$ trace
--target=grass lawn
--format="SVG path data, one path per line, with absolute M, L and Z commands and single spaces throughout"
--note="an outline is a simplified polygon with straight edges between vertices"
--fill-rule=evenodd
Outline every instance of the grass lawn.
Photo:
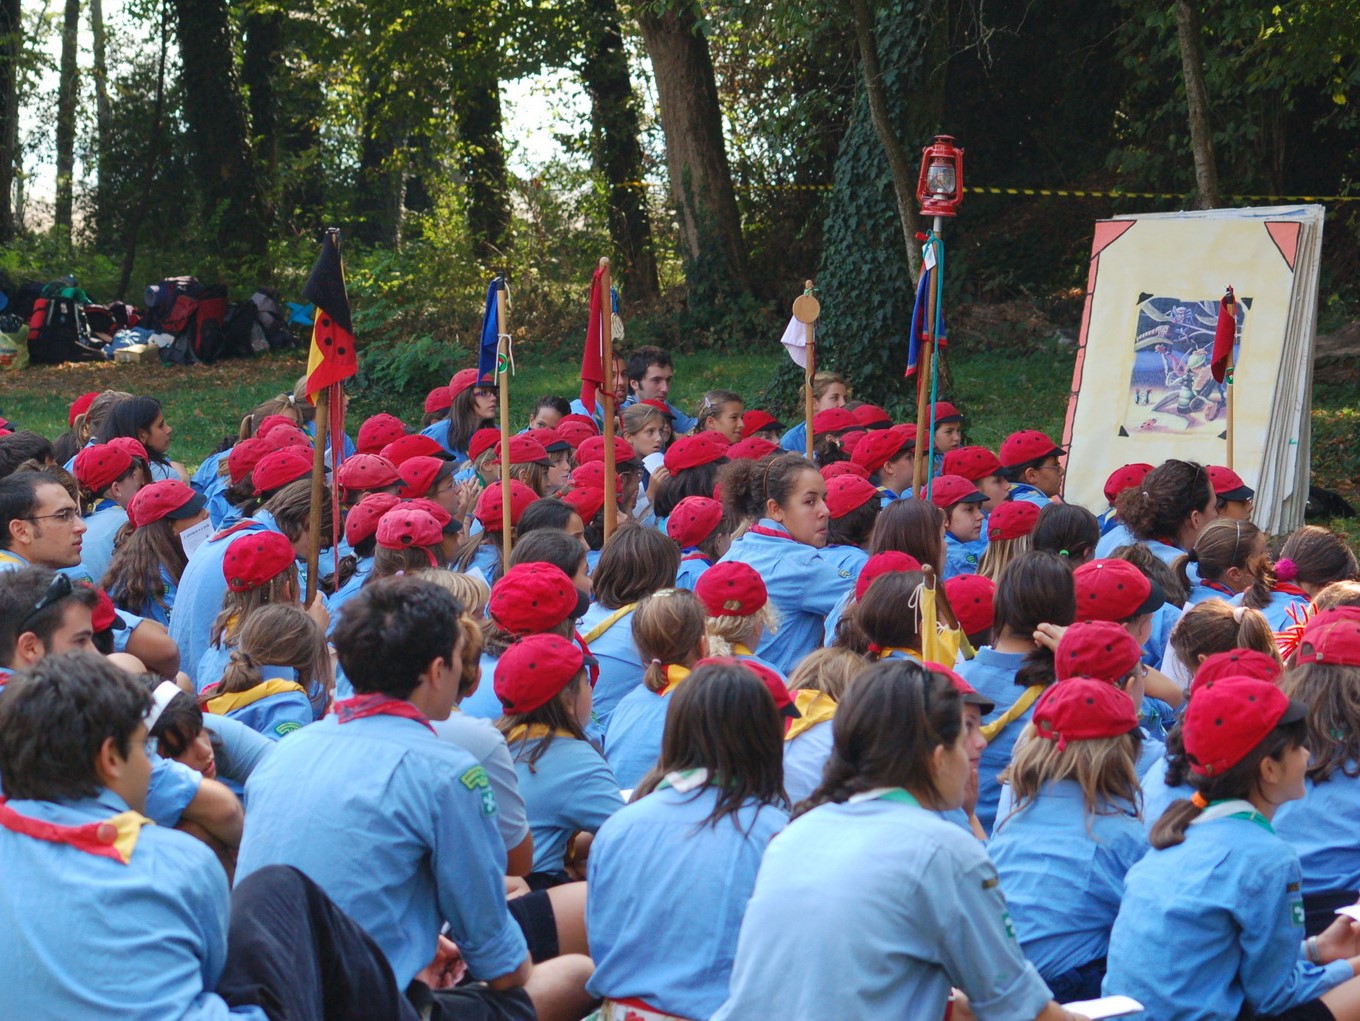
M 30 368 L 17 375 L 0 377 L 0 415 L 51 437 L 65 430 L 68 404 L 77 395 L 91 389 L 116 388 L 159 397 L 175 433 L 171 454 L 192 468 L 217 448 L 224 436 L 236 434 L 240 418 L 254 405 L 288 389 L 306 368 L 303 352 L 284 352 L 247 361 L 230 361 L 211 366 L 179 367 L 104 363 Z M 1073 350 L 1057 346 L 1026 355 L 980 350 L 952 360 L 953 390 L 948 396 L 966 410 L 969 441 L 996 448 L 1005 435 L 1020 427 L 1039 428 L 1059 438 L 1070 384 Z M 1313 462 L 1315 483 L 1341 492 L 1354 503 L 1360 498 L 1360 377 L 1331 368 L 1319 374 L 1313 394 Z M 767 389 L 785 356 L 773 343 L 761 352 L 678 355 L 671 400 L 681 407 L 693 409 L 706 389 L 725 388 L 747 395 L 753 402 Z M 536 360 L 521 356 L 511 384 L 512 424 L 522 428 L 534 399 L 547 393 L 574 397 L 579 390 L 579 369 L 574 357 L 564 355 Z M 420 396 L 413 395 L 406 408 L 382 408 L 357 389 L 350 405 L 349 427 L 351 435 L 365 416 L 390 409 L 412 426 L 420 420 Z M 1332 526 L 1353 536 L 1359 530 L 1351 521 L 1336 521 Z M 796 417 L 801 409 L 769 409 Z

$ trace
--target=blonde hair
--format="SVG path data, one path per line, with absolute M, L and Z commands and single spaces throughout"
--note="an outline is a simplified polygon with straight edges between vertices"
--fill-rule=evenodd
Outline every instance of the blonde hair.
M 621 413 L 622 432 L 625 438 L 639 433 L 653 416 L 665 423 L 666 417 L 660 411 L 650 405 L 635 403 L 623 409 Z
M 870 665 L 865 659 L 848 648 L 838 647 L 828 647 L 815 650 L 802 659 L 788 679 L 789 690 L 813 690 L 825 693 L 838 702 L 850 685 Z
M 95 398 L 84 413 L 76 416 L 73 426 L 73 430 L 78 438 L 80 448 L 84 447 L 90 438 L 98 433 L 105 419 L 115 406 L 125 399 L 131 398 L 134 394 L 109 389 L 102 392 Z
M 646 666 L 642 682 L 653 692 L 661 692 L 667 686 L 666 665 L 687 665 L 700 657 L 705 635 L 705 612 L 702 604 L 691 591 L 665 587 L 638 600 L 632 621 L 633 640 Z
M 222 647 L 224 643 L 236 643 L 244 627 L 255 612 L 270 604 L 296 602 L 298 597 L 298 572 L 295 562 L 290 564 L 266 584 L 244 592 L 227 591 L 223 601 L 223 607 L 213 622 L 210 634 L 210 644 L 216 647 Z
M 518 480 L 533 490 L 537 496 L 542 497 L 546 496 L 547 476 L 548 467 L 535 462 L 510 464 L 509 475 L 512 480 Z
M 485 580 L 477 576 L 453 571 L 446 568 L 431 568 L 427 567 L 415 572 L 418 577 L 437 584 L 451 593 L 463 607 L 466 615 L 475 620 L 483 616 L 490 594 L 490 589 Z
M 1125 811 L 1121 801 L 1133 806 L 1141 813 L 1141 790 L 1136 769 L 1142 737 L 1132 733 L 1112 737 L 1062 742 L 1041 737 L 1032 722 L 1026 724 L 1017 741 L 1011 763 L 1001 775 L 1001 780 L 1011 785 L 1014 798 L 1013 815 L 1037 799 L 1048 785 L 1061 780 L 1074 780 L 1080 786 L 1087 815 L 1118 815 Z
M 462 635 L 463 643 L 460 654 L 460 664 L 461 672 L 459 690 L 459 700 L 468 696 L 479 684 L 481 677 L 481 656 L 485 645 L 485 641 L 481 627 L 476 618 L 465 611 L 457 620 L 457 625 Z
M 1348 580 L 1343 580 L 1330 583 L 1321 589 L 1312 600 L 1315 611 L 1319 612 L 1339 606 L 1360 606 L 1360 582 Z
M 767 601 L 761 609 L 752 614 L 744 616 L 730 615 L 710 616 L 705 619 L 705 631 L 709 641 L 709 656 L 726 656 L 732 654 L 732 647 L 736 644 L 748 645 L 758 629 L 765 633 L 774 633 L 778 629 L 780 621 L 779 614 L 772 603 Z
M 333 677 L 326 637 L 319 625 L 296 603 L 278 603 L 261 607 L 239 630 L 239 648 L 232 652 L 229 664 L 214 695 L 250 690 L 263 682 L 261 666 L 292 666 L 297 672 L 299 685 L 309 690 L 313 680 L 321 680 L 328 691 L 333 686 Z
M 847 380 L 838 373 L 825 370 L 821 370 L 814 373 L 812 384 L 812 392 L 814 400 L 820 400 L 831 385 L 839 384 L 845 387 L 847 399 L 851 396 L 852 390 Z M 799 389 L 802 393 L 806 394 L 806 384 Z
M 990 541 L 980 562 L 976 573 L 988 578 L 994 582 L 998 582 L 1004 569 L 1011 561 L 1032 548 L 1032 533 L 1015 539 Z
M 1281 663 L 1273 632 L 1267 620 L 1260 611 L 1243 606 L 1235 607 L 1219 599 L 1209 599 L 1192 607 L 1175 623 L 1167 642 L 1183 665 L 1193 674 L 1200 666 L 1200 657 L 1239 648 L 1253 649 L 1270 655 L 1277 663 Z

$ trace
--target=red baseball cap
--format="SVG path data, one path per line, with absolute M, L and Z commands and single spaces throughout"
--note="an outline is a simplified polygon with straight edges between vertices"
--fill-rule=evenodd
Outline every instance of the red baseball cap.
M 124 451 L 134 458 L 140 459 L 144 462 L 149 462 L 149 455 L 144 445 L 138 440 L 132 437 L 120 436 L 109 440 L 107 445 Z
M 448 386 L 438 386 L 429 391 L 424 402 L 424 413 L 431 414 L 448 410 L 452 403 L 453 395 Z
M 649 407 L 670 419 L 674 419 L 674 412 L 671 408 L 665 401 L 653 398 L 644 400 L 637 401 L 636 403 Z
M 718 500 L 702 496 L 689 496 L 676 504 L 666 522 L 667 535 L 683 549 L 697 546 L 710 536 L 723 518 L 723 506 Z
M 1040 513 L 1040 507 L 1027 501 L 1004 501 L 991 511 L 987 523 L 987 534 L 990 541 L 1009 540 L 1021 538 L 1030 534 L 1034 529 Z
M 869 432 L 857 443 L 851 457 L 853 462 L 862 466 L 872 474 L 878 472 L 887 462 L 908 451 L 914 449 L 916 437 L 915 426 L 898 425 L 888 429 Z
M 864 429 L 856 428 L 842 434 L 840 444 L 841 448 L 848 456 L 853 454 L 854 449 L 867 433 L 868 431 Z
M 376 534 L 378 546 L 394 550 L 412 547 L 430 547 L 440 543 L 443 536 L 442 529 L 433 516 L 420 508 L 411 508 L 409 504 L 399 504 L 384 513 L 377 525 Z M 431 554 L 432 567 L 435 562 Z
M 474 461 L 487 451 L 498 447 L 500 439 L 499 429 L 487 427 L 475 430 L 469 441 L 468 448 L 468 459 Z
M 978 706 L 983 716 L 992 712 L 995 708 L 995 703 L 980 693 L 974 688 L 959 674 L 951 668 L 939 663 L 925 660 L 921 665 L 925 670 L 943 675 L 959 693 L 964 703 Z
M 402 498 L 413 498 L 426 496 L 438 480 L 453 473 L 455 468 L 451 461 L 422 455 L 406 459 L 399 468 L 400 488 L 398 492 Z
M 960 503 L 983 503 L 987 498 L 972 481 L 956 475 L 945 474 L 936 477 L 930 484 L 930 499 L 933 504 L 943 510 Z
M 936 426 L 943 424 L 962 421 L 964 416 L 955 405 L 946 401 L 932 403 L 931 410 Z
M 252 471 L 252 478 L 254 485 L 254 494 L 258 496 L 271 492 L 310 474 L 313 467 L 313 458 L 298 447 L 286 447 L 267 454 L 259 460 Z
M 1108 502 L 1113 504 L 1117 496 L 1125 490 L 1140 485 L 1144 477 L 1153 469 L 1152 465 L 1145 463 L 1130 463 L 1115 469 L 1109 476 L 1105 482 L 1103 492 Z
M 1189 689 L 1192 694 L 1205 683 L 1237 677 L 1247 677 L 1276 684 L 1282 673 L 1281 663 L 1273 657 L 1258 650 L 1236 648 L 1208 656 L 1197 669 Z
M 1348 666 L 1360 666 L 1360 607 L 1342 606 L 1321 611 L 1306 623 L 1296 653 L 1296 663 L 1301 664 L 1315 663 Z
M 96 601 L 91 613 L 92 631 L 97 634 L 110 630 L 122 630 L 126 629 L 126 624 L 118 615 L 111 599 L 103 588 L 86 582 L 79 582 L 94 592 Z
M 502 482 L 495 482 L 485 488 L 478 501 L 475 516 L 487 531 L 496 531 L 503 527 L 502 504 Z M 530 505 L 538 500 L 537 494 L 528 486 L 513 478 L 510 482 L 511 506 L 511 524 L 516 525 L 523 513 Z
M 560 495 L 561 499 L 574 509 L 585 525 L 590 523 L 599 513 L 604 506 L 605 496 L 602 488 L 595 486 L 583 486 L 579 485 Z
M 401 477 L 396 466 L 390 461 L 378 454 L 357 453 L 343 460 L 335 473 L 335 480 L 340 487 L 346 490 L 365 490 L 382 488 L 401 482 Z
M 74 474 L 82 488 L 92 493 L 98 493 L 123 476 L 133 466 L 133 458 L 126 451 L 107 444 L 97 444 L 80 449 L 74 461 Z
M 478 372 L 476 368 L 467 368 L 459 371 L 452 376 L 448 385 L 450 397 L 450 402 L 464 391 L 476 385 L 478 381 Z
M 362 423 L 356 437 L 356 446 L 359 453 L 377 454 L 388 444 L 406 435 L 407 431 L 400 419 L 388 413 L 379 413 L 368 418 Z
M 1115 737 L 1132 732 L 1138 728 L 1138 716 L 1132 700 L 1126 693 L 1106 681 L 1088 677 L 1075 677 L 1054 683 L 1040 695 L 1033 712 L 1032 721 L 1038 738 L 1057 742 L 1058 751 L 1064 750 L 1069 742 Z
M 494 674 L 494 690 L 507 715 L 528 713 L 545 705 L 567 688 L 587 667 L 596 665 L 596 660 L 575 643 L 558 635 L 532 634 L 512 643 L 497 662 Z
M 446 534 L 457 532 L 460 526 L 454 521 L 450 512 L 440 505 L 427 498 L 417 497 L 404 501 L 403 505 L 409 508 L 422 510 L 430 515 Z
M 516 635 L 542 632 L 556 627 L 576 613 L 580 595 L 569 577 L 557 566 L 543 562 L 525 562 L 514 565 L 493 585 L 487 608 L 488 616 L 506 632 Z
M 814 435 L 842 432 L 855 428 L 857 424 L 854 414 L 843 407 L 834 407 L 815 413 L 813 420 L 813 429 Z
M 528 435 L 540 443 L 549 454 L 566 451 L 572 449 L 572 445 L 559 434 L 555 428 L 542 427 L 529 430 Z
M 296 554 L 291 543 L 283 534 L 268 530 L 254 530 L 239 536 L 228 545 L 223 562 L 223 573 L 231 592 L 245 592 L 261 587 L 280 575 L 295 562 Z
M 946 452 L 942 462 L 942 471 L 946 474 L 957 475 L 975 483 L 984 478 L 999 474 L 1001 467 L 1001 461 L 987 448 L 979 446 L 965 446 Z
M 262 438 L 253 437 L 235 442 L 227 457 L 230 481 L 234 485 L 239 483 L 258 463 L 263 457 L 275 451 L 275 447 Z
M 701 574 L 695 585 L 694 594 L 703 604 L 709 617 L 731 616 L 746 617 L 755 614 L 768 603 L 768 595 L 766 586 L 758 573 L 746 563 L 737 561 L 724 561 L 713 565 Z
M 538 464 L 546 466 L 550 463 L 548 452 L 538 440 L 527 434 L 522 434 L 509 437 L 509 460 L 511 464 Z M 495 457 L 499 460 L 502 455 L 501 443 L 497 441 Z
M 381 517 L 401 502 L 398 496 L 388 493 L 373 492 L 365 495 L 345 516 L 345 538 L 350 546 L 355 546 L 376 534 Z
M 265 416 L 255 427 L 254 436 L 265 437 L 273 428 L 282 425 L 298 428 L 298 422 L 294 418 L 276 413 Z
M 579 448 L 580 444 L 590 437 L 600 435 L 593 422 L 569 421 L 564 417 L 556 427 L 557 434 L 574 449 Z M 582 416 L 574 416 L 578 419 Z
M 727 449 L 713 437 L 717 434 L 706 431 L 694 435 L 683 437 L 675 442 L 665 453 L 664 462 L 666 468 L 673 476 L 681 471 L 712 463 L 727 456 Z
M 778 445 L 758 436 L 751 436 L 729 446 L 724 453 L 731 460 L 759 460 L 780 450 Z
M 989 577 L 976 574 L 960 574 L 944 581 L 944 590 L 950 606 L 953 610 L 965 635 L 976 634 L 992 627 L 994 622 L 994 601 L 996 585 Z
M 1032 461 L 1040 460 L 1064 454 L 1063 449 L 1044 433 L 1037 430 L 1023 430 L 1010 434 L 1003 443 L 999 453 L 999 458 L 1002 465 L 1009 468 Z
M 849 460 L 828 463 L 822 466 L 819 470 L 823 477 L 828 482 L 834 478 L 842 476 L 851 476 L 867 480 L 870 474 L 868 470 L 861 465 Z
M 781 716 L 788 718 L 797 718 L 801 716 L 785 680 L 774 670 L 764 664 L 751 659 L 729 656 L 707 657 L 698 661 L 695 665 L 696 670 L 703 666 L 712 665 L 738 666 L 745 668 L 755 675 L 765 686 L 774 700 L 776 708 Z
M 206 502 L 204 497 L 186 484 L 176 479 L 168 479 L 155 482 L 140 488 L 127 507 L 129 522 L 136 528 L 164 518 L 179 520 L 193 516 L 202 510 Z
M 880 494 L 872 484 L 854 474 L 844 473 L 827 480 L 825 499 L 831 519 L 841 518 L 872 500 L 880 500 Z
M 68 426 L 74 430 L 76 418 L 81 415 L 86 413 L 95 399 L 100 395 L 101 391 L 92 391 L 79 396 L 71 403 L 68 414 Z
M 262 433 L 256 433 L 277 448 L 282 448 L 291 446 L 311 448 L 312 444 L 311 439 L 305 431 L 292 422 L 288 422 L 275 425 Z
M 1307 709 L 1303 703 L 1292 701 L 1275 684 L 1243 676 L 1223 678 L 1207 682 L 1198 687 L 1183 716 L 1182 727 L 1184 750 L 1192 772 L 1206 776 L 1220 775 L 1240 762 L 1279 725 L 1305 719 Z
M 605 486 L 605 466 L 602 460 L 580 464 L 572 470 L 571 474 L 573 485 L 579 487 L 592 487 L 600 489 L 603 493 Z M 616 498 L 622 493 L 622 478 L 616 473 L 614 477 L 614 485 Z
M 857 601 L 861 599 L 875 580 L 883 574 L 921 570 L 921 564 L 916 558 L 899 551 L 886 551 L 875 554 L 868 559 L 860 571 L 855 588 L 855 597 Z
M 1060 640 L 1055 653 L 1055 670 L 1058 681 L 1079 677 L 1088 677 L 1114 683 L 1126 677 L 1141 660 L 1143 650 L 1125 628 L 1113 622 L 1101 620 L 1077 621 L 1068 627 Z
M 450 459 L 451 455 L 436 441 L 430 437 L 418 433 L 405 435 L 391 442 L 382 448 L 381 455 L 398 467 L 408 458 L 416 456 L 430 456 Z
M 1253 498 L 1255 490 L 1247 486 L 1241 477 L 1231 469 L 1223 466 L 1209 465 L 1206 469 L 1217 498 L 1230 501 L 1245 501 Z
M 743 415 L 741 436 L 743 440 L 751 437 L 758 432 L 772 429 L 783 431 L 785 425 L 764 409 L 747 409 Z
M 605 455 L 605 440 L 603 436 L 592 436 L 583 440 L 577 447 L 577 458 L 579 465 L 597 461 L 603 462 Z M 634 462 L 638 460 L 632 446 L 625 440 L 615 435 L 613 442 L 615 462 L 616 466 L 627 462 Z
M 560 431 L 562 424 L 567 423 L 576 423 L 584 426 L 592 430 L 592 434 L 598 435 L 600 432 L 600 428 L 597 422 L 588 415 L 573 412 L 562 417 L 557 424 L 556 428 Z
M 893 421 L 886 410 L 876 405 L 870 404 L 863 404 L 853 409 L 852 414 L 857 424 L 867 430 L 872 430 L 890 427 Z
M 1165 603 L 1165 594 L 1160 585 L 1147 577 L 1133 564 L 1121 559 L 1097 559 L 1084 564 L 1077 568 L 1073 575 L 1076 592 L 1078 621 L 1099 620 L 1116 622 L 1155 611 Z

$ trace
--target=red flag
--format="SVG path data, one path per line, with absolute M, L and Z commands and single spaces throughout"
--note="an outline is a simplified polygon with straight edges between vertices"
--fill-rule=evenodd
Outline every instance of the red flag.
M 358 370 L 357 355 L 341 261 L 339 230 L 331 228 L 323 240 L 322 249 L 302 292 L 303 297 L 316 305 L 313 334 L 310 346 L 305 389 L 308 397 L 312 398 L 324 388 L 356 375 Z
M 595 270 L 591 285 L 588 326 L 583 351 L 581 373 L 582 385 L 580 398 L 587 411 L 593 415 L 596 408 L 596 391 L 604 388 L 603 343 L 603 329 L 607 328 L 604 313 L 605 306 L 601 283 L 604 268 L 600 267 Z
M 1215 332 L 1211 363 L 1211 372 L 1215 381 L 1222 383 L 1226 377 L 1228 366 L 1232 360 L 1237 327 L 1234 291 L 1230 285 L 1220 303 L 1220 310 Z

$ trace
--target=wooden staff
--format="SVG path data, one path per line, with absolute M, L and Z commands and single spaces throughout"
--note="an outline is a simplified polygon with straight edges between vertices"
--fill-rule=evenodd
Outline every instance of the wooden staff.
M 936 286 L 938 278 L 933 276 L 928 285 L 927 302 L 927 335 L 920 347 L 917 364 L 918 386 L 917 436 L 914 456 L 913 487 L 918 497 L 924 497 L 930 464 L 930 452 L 933 445 L 933 436 L 930 431 L 931 390 L 933 377 L 933 355 L 936 339 Z M 940 272 L 938 265 L 934 272 Z
M 330 403 L 332 386 L 327 386 L 320 391 L 315 401 L 315 419 L 317 426 L 314 441 L 313 469 L 311 483 L 309 527 L 309 542 L 307 554 L 307 575 L 304 605 L 310 606 L 317 593 L 319 567 L 320 531 L 324 502 L 325 464 L 324 459 L 328 433 Z
M 804 294 L 795 299 L 793 306 L 793 317 L 805 325 L 806 348 L 805 371 L 805 396 L 804 407 L 806 442 L 806 457 L 812 461 L 814 456 L 814 426 L 815 406 L 813 388 L 816 365 L 815 323 L 820 313 L 820 304 L 813 295 L 814 281 L 806 280 Z
M 496 290 L 496 304 L 498 341 L 496 371 L 498 376 L 499 392 L 501 461 L 502 537 L 503 573 L 508 571 L 512 545 L 512 506 L 510 478 L 509 370 L 509 333 L 507 321 L 507 309 L 506 290 L 503 285 Z
M 615 405 L 612 336 L 613 303 L 612 298 L 612 277 L 609 257 L 600 257 L 599 266 L 603 271 L 600 277 L 600 284 L 602 308 L 601 321 L 601 343 L 604 384 L 603 393 L 604 482 L 604 506 L 605 510 L 604 537 L 607 542 L 617 526 L 618 496 L 615 481 L 616 462 L 614 446 L 615 426 Z

